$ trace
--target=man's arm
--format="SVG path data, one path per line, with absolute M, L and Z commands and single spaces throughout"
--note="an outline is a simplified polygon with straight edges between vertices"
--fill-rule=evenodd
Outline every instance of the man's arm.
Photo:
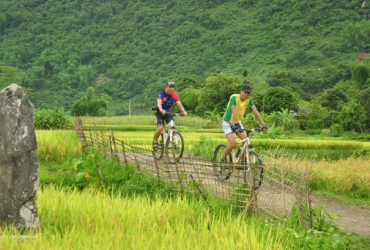
M 232 114 L 231 117 L 230 122 L 231 124 L 235 124 L 236 112 L 236 106 L 235 105 L 231 105 Z
M 166 111 L 162 109 L 162 99 L 159 99 L 158 97 L 157 102 L 157 106 L 159 110 L 162 114 L 163 115 L 167 114 L 166 113 Z
M 266 126 L 266 125 L 263 120 L 260 114 L 257 110 L 255 105 L 254 105 L 252 106 L 251 107 L 251 108 L 255 116 L 262 126 Z
M 231 105 L 232 114 L 231 116 L 230 123 L 231 127 L 236 133 L 239 132 L 239 128 L 238 130 L 237 127 L 235 127 L 236 110 L 236 106 L 235 105 Z
M 182 112 L 186 117 L 187 113 L 184 108 L 180 101 L 178 101 L 176 102 L 180 110 L 181 112 L 182 110 Z

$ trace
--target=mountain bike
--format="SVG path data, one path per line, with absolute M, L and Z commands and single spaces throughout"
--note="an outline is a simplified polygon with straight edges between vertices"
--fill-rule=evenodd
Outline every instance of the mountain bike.
M 247 130 L 245 129 L 239 129 L 239 132 L 244 132 L 245 130 L 247 134 L 247 138 L 239 141 L 238 140 L 237 144 L 241 144 L 246 142 L 243 146 L 239 148 L 236 154 L 234 153 L 234 149 L 226 156 L 223 163 L 218 162 L 223 154 L 225 149 L 227 148 L 227 145 L 223 144 L 218 145 L 214 153 L 213 160 L 213 166 L 215 174 L 219 180 L 228 180 L 232 173 L 234 169 L 241 170 L 245 170 L 244 175 L 244 181 L 251 187 L 250 183 L 249 170 L 250 166 L 252 171 L 255 171 L 255 191 L 259 188 L 262 182 L 263 178 L 263 165 L 262 161 L 260 157 L 254 150 L 254 146 L 250 144 L 249 133 L 254 132 L 261 132 L 264 130 L 261 128 Z M 248 159 L 247 148 L 247 142 L 249 147 L 249 157 L 252 159 Z M 241 160 L 242 152 L 245 152 L 245 159 Z M 232 163 L 236 164 L 244 162 L 245 163 L 236 166 Z
M 166 114 L 170 117 L 171 121 L 164 127 L 159 138 L 158 139 L 158 149 L 156 152 L 153 147 L 154 153 L 154 155 L 157 160 L 160 160 L 163 156 L 165 151 L 166 155 L 167 159 L 168 158 L 170 163 L 175 164 L 175 160 L 177 161 L 178 163 L 183 154 L 184 148 L 184 141 L 182 135 L 177 131 L 175 126 L 174 125 L 174 121 L 171 119 L 175 116 L 185 116 L 181 113 L 175 113 L 167 112 Z M 172 146 L 175 153 L 175 159 L 174 161 L 173 158 Z M 168 128 L 168 132 L 166 132 L 166 128 Z

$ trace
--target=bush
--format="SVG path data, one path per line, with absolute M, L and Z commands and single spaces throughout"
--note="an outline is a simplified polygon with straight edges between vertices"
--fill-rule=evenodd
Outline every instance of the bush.
M 306 129 L 310 130 L 319 129 L 323 129 L 323 119 L 318 119 L 316 120 L 309 120 L 307 121 L 307 125 Z
M 315 125 L 316 129 L 323 129 L 323 119 L 319 119 L 315 120 Z
M 322 133 L 322 129 L 308 129 L 304 131 L 305 134 L 312 135 L 321 135 Z
M 316 129 L 316 125 L 314 120 L 308 120 L 307 123 L 306 129 L 308 130 L 312 130 Z
M 65 115 L 63 106 L 59 110 L 55 110 L 49 109 L 48 110 L 42 109 L 41 110 L 37 109 L 35 110 L 33 115 L 34 119 L 34 124 L 36 129 L 67 129 L 71 126 L 71 121 L 69 120 L 67 115 Z
M 344 129 L 343 126 L 342 126 L 339 124 L 333 124 L 330 128 L 330 135 L 334 137 L 339 137 L 344 133 Z
M 190 153 L 196 156 L 201 156 L 206 158 L 210 160 L 212 160 L 214 151 L 219 143 L 218 142 L 206 137 L 205 135 L 201 135 L 199 140 L 194 144 L 193 145 L 190 150 Z

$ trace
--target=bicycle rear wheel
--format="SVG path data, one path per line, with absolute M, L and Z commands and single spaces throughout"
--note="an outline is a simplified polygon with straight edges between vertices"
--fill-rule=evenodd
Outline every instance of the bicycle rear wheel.
M 160 137 L 158 139 L 158 150 L 156 151 L 155 152 L 153 147 L 154 154 L 154 157 L 158 160 L 159 160 L 163 157 L 164 147 L 163 134 L 160 134 Z M 154 138 L 153 139 L 154 141 Z
M 252 166 L 252 170 L 255 170 L 255 176 L 254 180 L 255 190 L 256 190 L 261 186 L 263 178 L 263 165 L 262 161 L 260 157 L 256 152 L 252 151 L 250 151 L 250 157 Z M 244 180 L 247 184 L 249 188 L 252 188 L 250 174 L 249 170 L 249 166 L 247 166 L 244 175 Z M 245 162 L 248 162 L 246 156 Z
M 227 145 L 223 144 L 219 144 L 221 145 L 218 145 L 214 153 L 213 160 L 213 167 L 216 177 L 221 180 L 228 180 L 232 172 L 229 166 L 227 165 L 233 162 L 233 160 L 231 154 L 228 154 L 225 158 L 223 163 L 220 163 L 219 161 L 224 152 L 224 151 L 227 147 Z
M 166 155 L 169 159 L 169 161 L 171 164 L 175 164 L 175 161 L 176 160 L 178 163 L 183 154 L 184 148 L 184 141 L 182 136 L 179 132 L 175 131 L 173 131 L 172 134 L 172 142 L 169 140 L 171 139 L 170 136 L 168 137 L 166 145 Z M 175 159 L 174 161 L 173 156 L 173 152 L 174 149 Z

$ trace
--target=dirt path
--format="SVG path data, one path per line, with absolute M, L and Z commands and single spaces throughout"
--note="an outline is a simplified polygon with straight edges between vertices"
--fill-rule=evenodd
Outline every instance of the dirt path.
M 322 205 L 324 210 L 329 211 L 334 211 L 338 213 L 342 218 L 343 220 L 337 219 L 335 223 L 339 228 L 347 231 L 354 232 L 367 237 L 370 237 L 370 208 L 361 208 L 342 203 L 338 201 L 324 197 L 320 197 L 320 201 Z M 319 207 L 319 200 L 317 196 L 313 195 L 311 197 L 313 207 Z

